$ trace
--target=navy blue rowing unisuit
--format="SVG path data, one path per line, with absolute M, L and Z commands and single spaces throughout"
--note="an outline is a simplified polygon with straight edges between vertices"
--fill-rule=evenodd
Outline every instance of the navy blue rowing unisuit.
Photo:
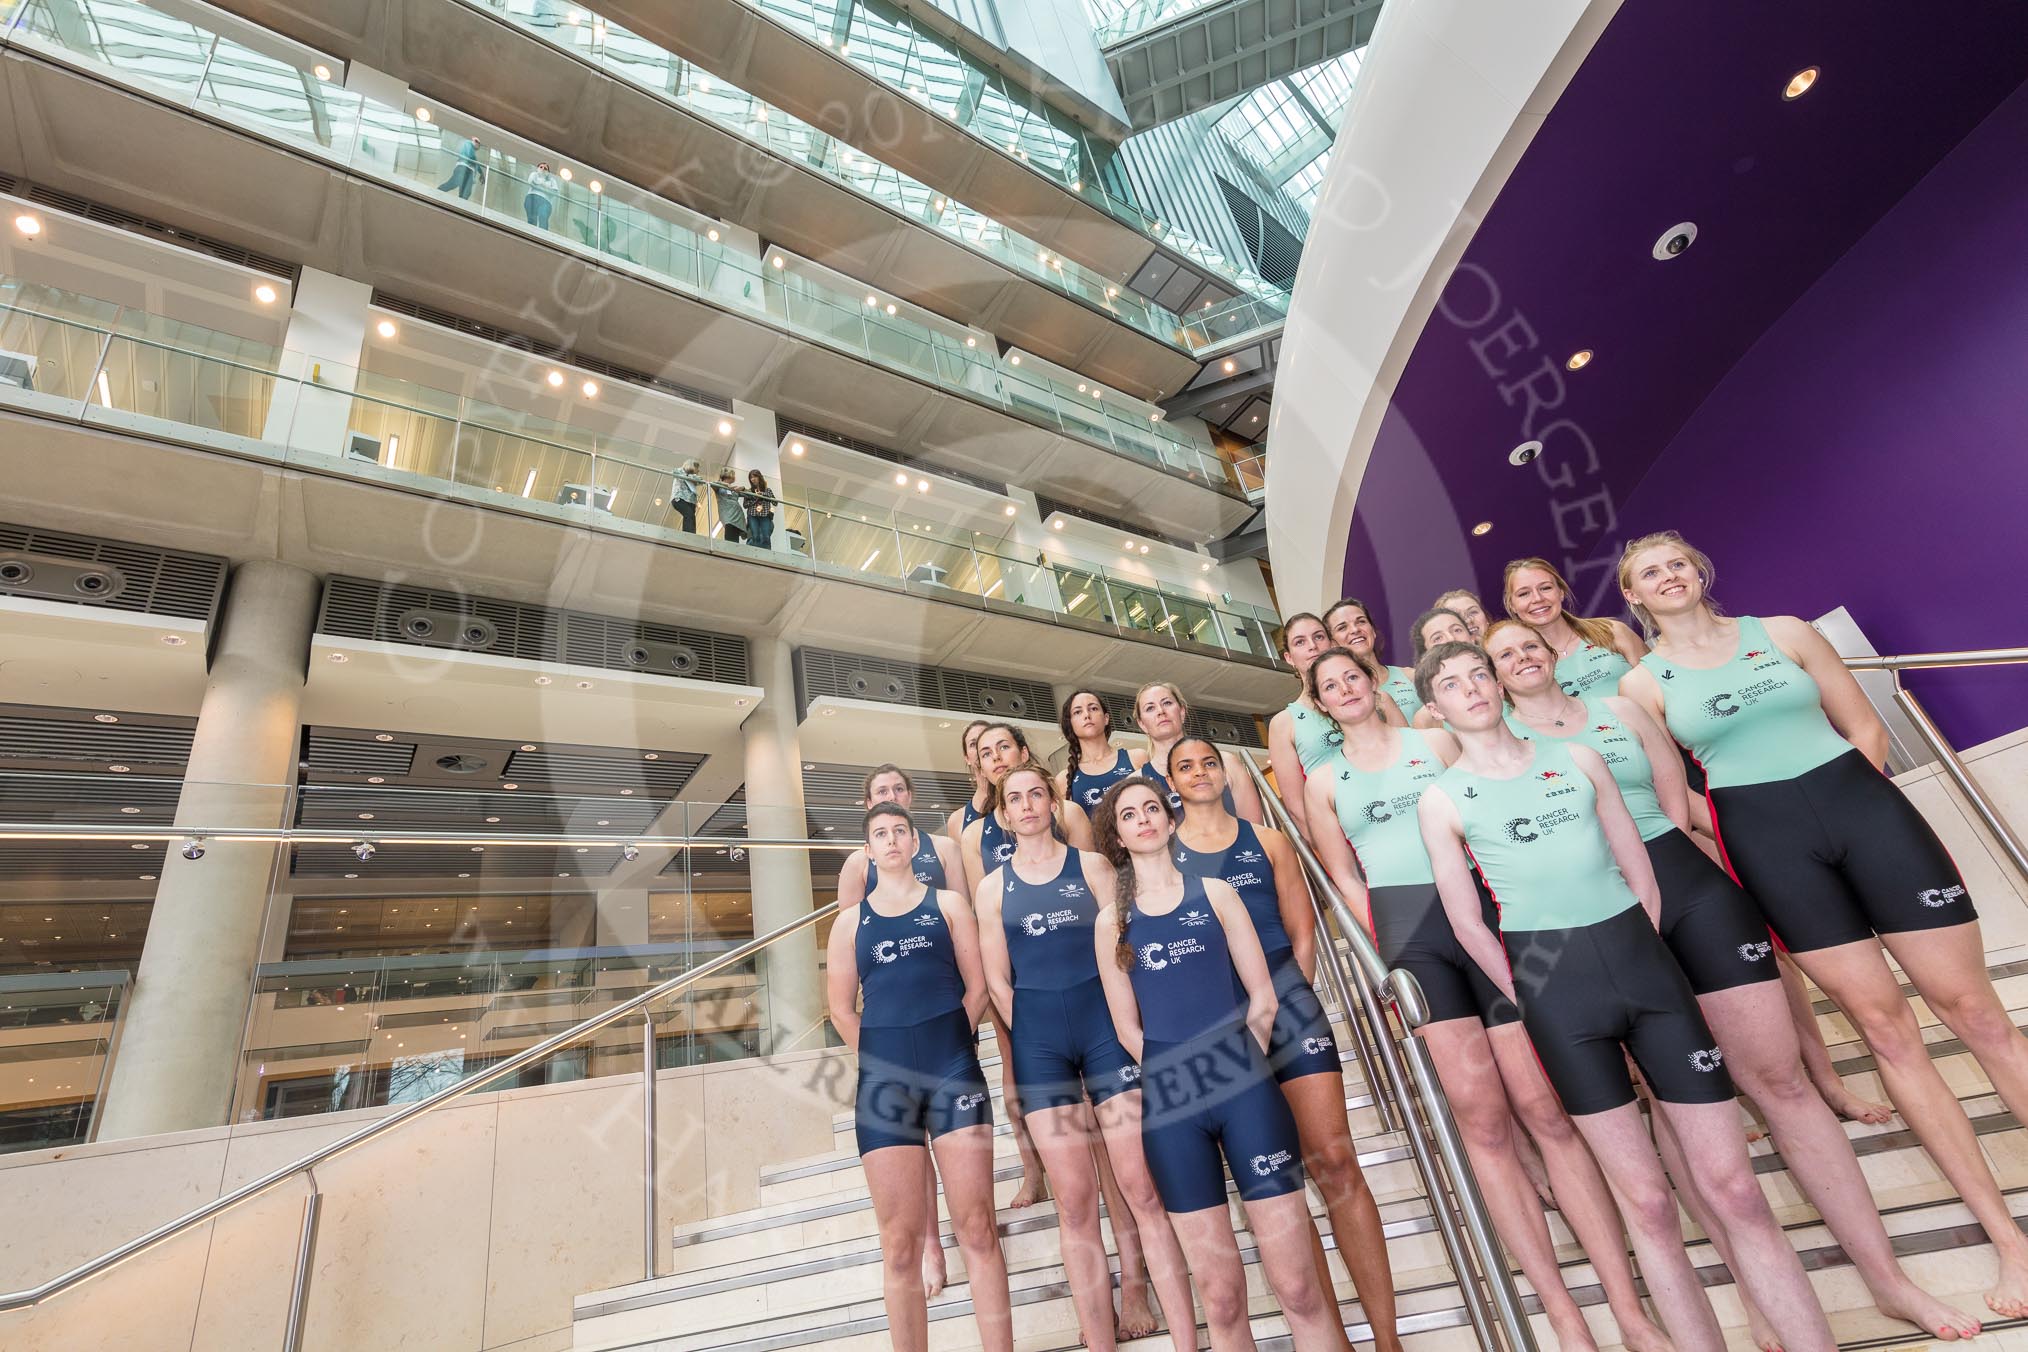
M 1002 825 L 996 812 L 981 815 L 984 822 L 979 843 L 983 871 L 989 874 L 997 867 L 1004 864 L 1014 856 L 1015 836 Z M 1052 820 L 1051 834 L 1059 843 L 1065 840 L 1060 827 Z
M 944 868 L 935 843 L 937 837 L 918 830 L 919 846 L 911 861 L 913 875 L 934 890 L 944 890 L 948 885 Z M 869 895 L 877 884 L 877 868 L 869 857 L 867 864 L 865 891 Z
M 1277 1018 L 1270 1037 L 1269 1058 L 1280 1084 L 1317 1073 L 1343 1072 L 1329 1020 L 1294 955 L 1293 944 L 1282 921 L 1274 866 L 1252 823 L 1237 818 L 1235 838 L 1224 850 L 1209 853 L 1186 848 L 1178 837 L 1173 854 L 1178 867 L 1187 876 L 1221 878 L 1235 889 L 1253 922 L 1275 984 L 1278 1001 Z
M 1002 921 L 1015 989 L 1008 1045 L 1017 1093 L 1024 1111 L 1080 1104 L 1088 1095 L 1094 1104 L 1137 1087 L 1140 1072 L 1119 1042 L 1100 983 L 1092 931 L 1100 908 L 1089 887 L 1078 851 L 1066 849 L 1053 877 L 1039 884 L 1022 877 L 1015 860 L 1000 869 Z
M 1172 815 L 1181 816 L 1182 798 L 1173 788 L 1167 778 L 1152 762 L 1142 767 L 1141 773 L 1155 783 L 1170 809 Z M 1237 817 L 1236 801 L 1229 783 L 1222 793 L 1222 803 L 1227 813 Z
M 965 1127 L 992 1123 L 991 1108 L 974 1044 L 973 1027 L 963 1005 L 964 987 L 951 936 L 934 889 L 925 887 L 918 903 L 900 916 L 883 916 L 868 900 L 860 904 L 854 947 L 862 999 L 855 1120 L 859 1153 L 889 1146 L 921 1146 L 926 1134 L 931 1138 Z
M 1132 776 L 1136 771 L 1128 749 L 1122 748 L 1117 751 L 1114 762 L 1107 770 L 1097 774 L 1088 773 L 1082 769 L 1080 761 L 1073 759 L 1069 788 L 1070 797 L 1089 812 L 1096 808 L 1106 792 L 1114 783 Z
M 1178 905 L 1164 914 L 1151 914 L 1134 905 L 1126 937 L 1131 950 L 1130 977 L 1144 1029 L 1142 1145 L 1165 1209 L 1179 1214 L 1222 1205 L 1226 1197 L 1220 1151 L 1244 1201 L 1260 1200 L 1300 1190 L 1305 1180 L 1294 1119 L 1260 1046 L 1247 1026 L 1225 931 L 1206 896 L 1203 879 L 1186 876 Z

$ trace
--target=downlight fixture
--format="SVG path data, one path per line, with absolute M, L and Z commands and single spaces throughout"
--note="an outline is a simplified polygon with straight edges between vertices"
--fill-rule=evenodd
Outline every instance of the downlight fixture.
M 1524 466 L 1538 458 L 1544 449 L 1544 444 L 1539 440 L 1530 440 L 1519 445 L 1509 452 L 1508 458 L 1511 465 Z
M 1810 91 L 1820 77 L 1821 71 L 1818 66 L 1809 66 L 1795 73 L 1787 83 L 1783 92 L 1783 101 L 1794 101 Z
M 1652 257 L 1659 261 L 1668 261 L 1678 257 L 1689 249 L 1698 237 L 1698 226 L 1693 222 L 1686 221 L 1671 227 L 1658 238 L 1651 251 Z

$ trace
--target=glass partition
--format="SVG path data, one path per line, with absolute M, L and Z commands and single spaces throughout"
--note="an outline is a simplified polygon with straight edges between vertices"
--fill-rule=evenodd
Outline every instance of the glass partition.
M 1226 607 L 1148 579 L 1108 578 L 1104 567 L 1014 545 L 944 520 L 781 484 L 774 536 L 764 548 L 749 540 L 744 484 L 723 482 L 717 463 L 687 474 L 678 455 L 378 373 L 303 358 L 257 342 L 0 275 L 0 404 L 26 411 L 528 514 L 908 591 L 948 601 L 1016 608 L 1058 622 L 1101 625 L 1153 641 L 1193 641 L 1272 661 L 1275 651 L 1260 635 L 1274 617 L 1251 607 Z M 688 527 L 674 505 L 685 493 L 695 503 Z
M 715 306 L 1099 447 L 1215 485 L 1224 481 L 1202 426 L 1092 419 L 1073 406 L 1075 381 L 1005 364 L 991 347 L 968 346 L 966 330 L 869 305 L 858 288 L 845 289 L 778 251 L 764 260 L 719 238 L 715 223 L 640 189 L 585 172 L 568 182 L 501 148 L 513 138 L 425 103 L 396 109 L 330 82 L 329 63 L 305 70 L 299 50 L 274 39 L 274 50 L 256 49 L 258 29 L 243 39 L 204 29 L 132 0 L 25 0 L 5 40 L 223 121 L 512 230 L 531 233 Z M 266 404 L 272 392 L 231 386 L 220 392 L 236 408 Z M 210 360 L 260 364 L 224 354 L 204 353 Z M 230 382 L 226 368 L 211 366 L 207 374 Z M 120 359 L 146 365 L 146 357 L 122 352 Z

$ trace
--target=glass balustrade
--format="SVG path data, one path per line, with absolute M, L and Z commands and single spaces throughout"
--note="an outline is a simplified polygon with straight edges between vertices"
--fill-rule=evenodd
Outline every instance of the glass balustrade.
M 1204 430 L 1117 409 L 1094 417 L 1091 394 L 1075 392 L 1076 382 L 1004 364 L 996 353 L 968 345 L 963 330 L 938 328 L 907 314 L 891 315 L 776 254 L 770 263 L 710 237 L 716 227 L 655 196 L 616 182 L 530 179 L 535 168 L 487 144 L 487 129 L 474 123 L 455 131 L 418 118 L 423 108 L 393 108 L 328 82 L 292 48 L 266 51 L 131 0 L 24 0 L 6 33 L 7 44 L 40 52 L 290 146 L 520 231 L 531 232 L 726 310 L 1108 450 L 1220 488 L 1228 482 Z
M 1273 616 L 1258 608 L 1212 604 L 1144 578 L 1012 544 L 1005 519 L 990 519 L 977 531 L 937 518 L 779 484 L 775 535 L 765 550 L 745 540 L 743 484 L 721 484 L 719 463 L 690 478 L 676 454 L 380 374 L 303 357 L 225 333 L 121 308 L 91 298 L 0 276 L 0 351 L 16 354 L 13 378 L 0 377 L 0 403 L 39 414 L 524 513 L 948 600 L 1015 610 L 1059 622 L 1109 627 L 1147 640 L 1197 644 L 1232 654 L 1273 660 Z M 694 529 L 686 529 L 671 502 L 680 487 L 695 495 Z
M 967 206 L 699 68 L 601 16 L 574 7 L 559 12 L 551 0 L 463 0 L 498 16 L 537 38 L 568 51 L 722 129 L 892 209 L 1030 279 L 1074 295 L 1159 340 L 1178 346 L 1191 345 L 1206 328 L 1197 315 L 1185 319 Z

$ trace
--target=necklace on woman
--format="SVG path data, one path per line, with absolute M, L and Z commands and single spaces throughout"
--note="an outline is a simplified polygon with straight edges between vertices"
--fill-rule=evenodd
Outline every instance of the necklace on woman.
M 1561 729 L 1566 726 L 1567 720 L 1563 717 L 1551 716 L 1550 720 L 1554 727 Z M 1577 702 L 1581 712 L 1582 702 L 1574 701 L 1566 692 L 1565 697 L 1566 705 Z

